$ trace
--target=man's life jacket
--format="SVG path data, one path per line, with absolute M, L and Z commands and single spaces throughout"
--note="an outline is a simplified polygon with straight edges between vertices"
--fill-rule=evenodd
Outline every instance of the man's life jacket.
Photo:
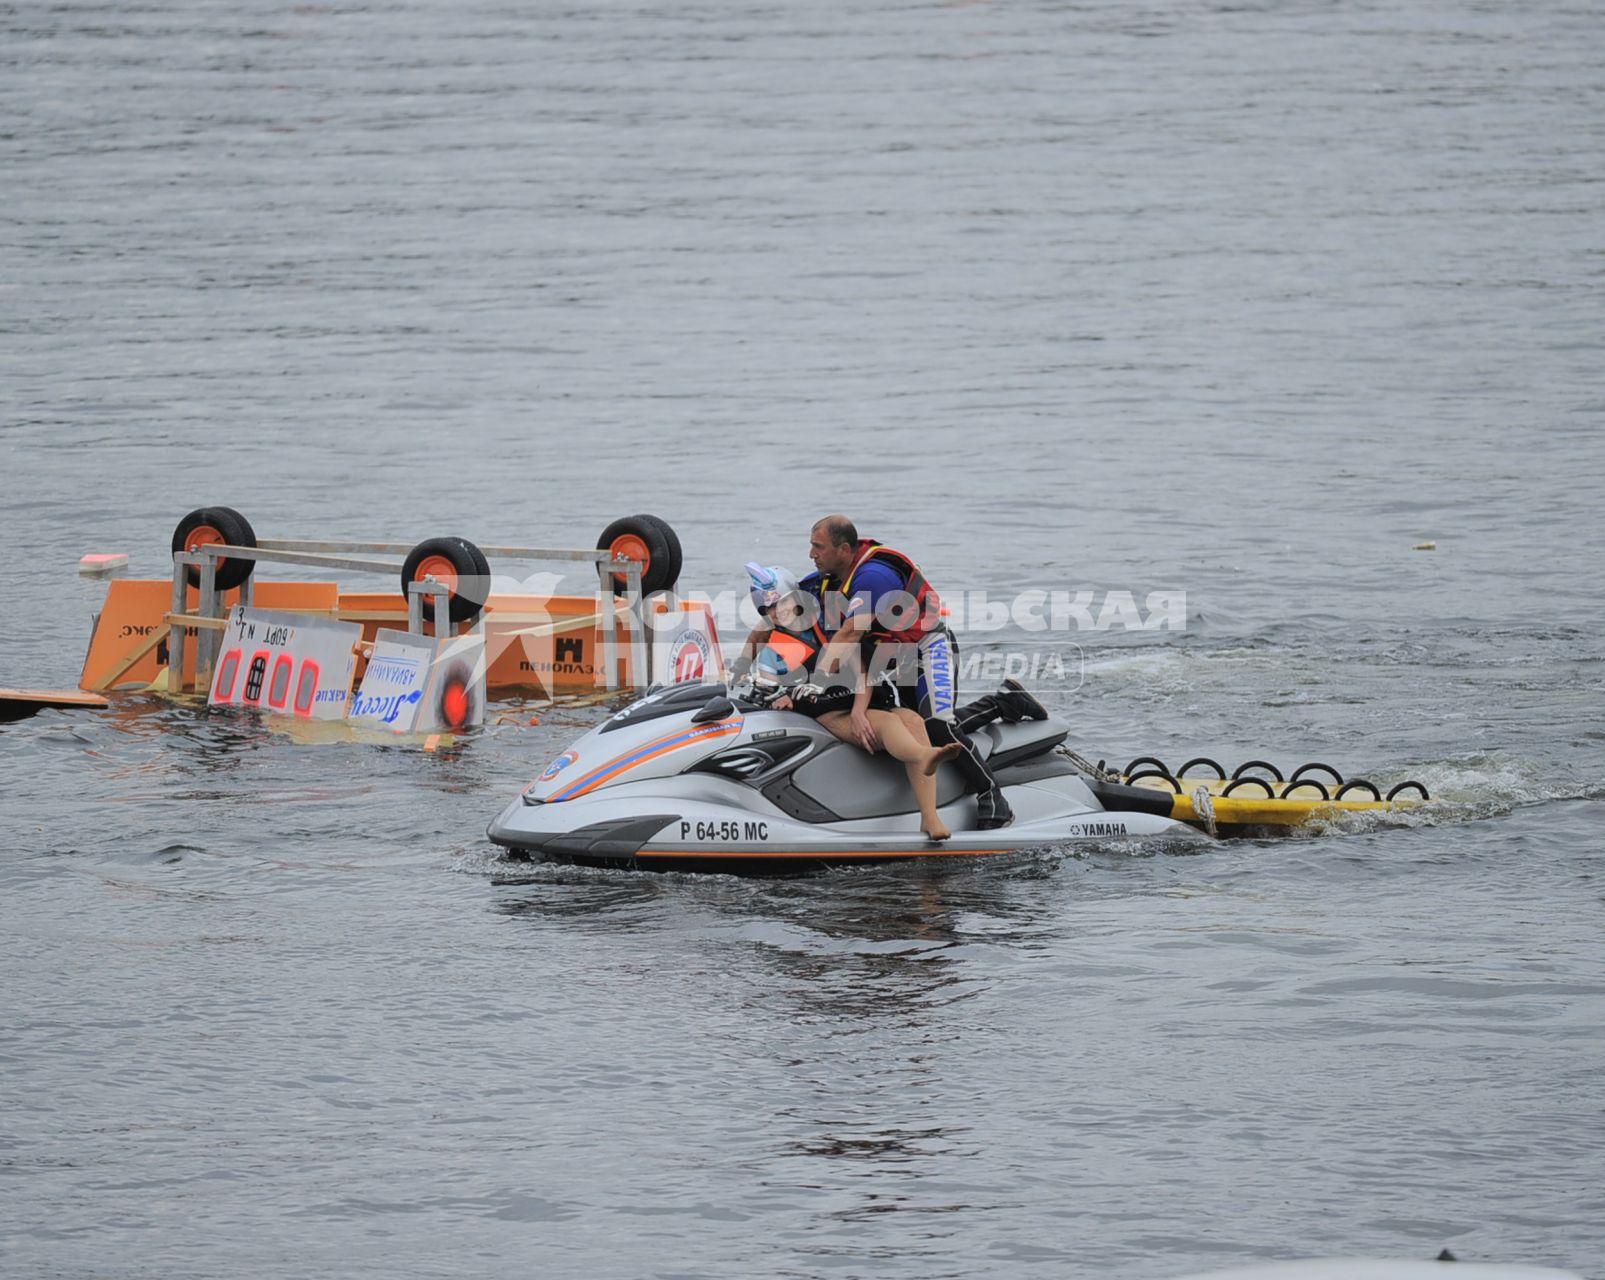
M 903 616 L 895 620 L 875 616 L 867 635 L 876 640 L 915 642 L 941 626 L 941 605 L 939 596 L 926 580 L 917 565 L 903 553 L 865 538 L 856 543 L 854 563 L 838 586 L 829 575 L 819 575 L 818 591 L 822 601 L 830 591 L 838 591 L 844 597 L 850 597 L 854 579 L 862 566 L 873 561 L 889 566 L 902 581 L 904 591 L 912 598 L 913 607 L 901 612 Z

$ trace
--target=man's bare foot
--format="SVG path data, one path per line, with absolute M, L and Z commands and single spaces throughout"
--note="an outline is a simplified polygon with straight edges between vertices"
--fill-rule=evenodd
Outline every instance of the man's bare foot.
M 921 830 L 931 842 L 945 841 L 951 837 L 951 831 L 938 820 L 930 824 L 922 823 Z
M 962 744 L 955 742 L 932 750 L 923 767 L 923 771 L 926 776 L 934 776 L 938 771 L 941 764 L 953 758 L 962 751 Z

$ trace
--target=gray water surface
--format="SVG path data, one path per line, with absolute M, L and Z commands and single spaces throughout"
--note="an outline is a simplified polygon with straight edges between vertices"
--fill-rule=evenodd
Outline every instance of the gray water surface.
M 101 587 L 73 574 L 85 551 L 128 551 L 137 576 L 165 576 L 170 529 L 191 507 L 227 502 L 265 535 L 589 544 L 615 516 L 652 510 L 680 531 L 688 589 L 738 588 L 745 559 L 802 566 L 810 522 L 833 508 L 916 556 L 943 592 L 1186 591 L 1185 630 L 965 634 L 966 653 L 1064 655 L 1038 691 L 1091 757 L 1322 759 L 1384 782 L 1420 777 L 1437 799 L 1427 811 L 1279 841 L 1056 849 L 973 867 L 852 871 L 781 883 L 515 867 L 482 838 L 493 812 L 610 706 L 508 707 L 448 751 L 293 738 L 275 726 L 138 698 L 0 727 L 0 1265 L 15 1276 L 1167 1277 L 1229 1263 L 1334 1253 L 1529 1261 L 1605 1276 L 1602 625 L 1605 17 L 1594 3 L 1412 3 L 335 5 L 14 3 L 0 12 L 0 516 L 5 685 L 74 685 Z

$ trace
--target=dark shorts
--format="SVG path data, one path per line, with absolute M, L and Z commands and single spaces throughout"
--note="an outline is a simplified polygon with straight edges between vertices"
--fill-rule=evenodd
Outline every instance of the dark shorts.
M 816 719 L 831 712 L 851 710 L 855 695 L 851 690 L 843 688 L 833 688 L 818 696 L 806 699 L 794 699 L 794 709 L 803 714 Z M 871 687 L 869 709 L 887 711 L 895 709 L 898 705 L 897 697 L 891 686 L 882 684 Z

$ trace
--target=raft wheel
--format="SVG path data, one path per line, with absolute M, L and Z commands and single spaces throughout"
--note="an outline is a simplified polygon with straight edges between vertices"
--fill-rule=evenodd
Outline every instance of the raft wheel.
M 1150 769 L 1128 774 L 1125 780 L 1125 785 L 1134 785 L 1143 779 L 1155 777 L 1160 778 L 1168 782 L 1176 794 L 1181 794 L 1182 789 L 1177 779 L 1166 771 L 1162 769 Z
M 1378 788 L 1371 782 L 1361 779 L 1357 779 L 1347 783 L 1337 791 L 1335 799 L 1341 800 L 1351 791 L 1361 789 L 1369 791 L 1372 799 L 1378 801 L 1382 800 L 1382 796 Z
M 1258 768 L 1268 770 L 1273 776 L 1276 782 L 1280 783 L 1285 781 L 1284 777 L 1280 770 L 1271 762 L 1260 760 L 1250 760 L 1239 766 L 1231 775 L 1234 780 L 1243 779 L 1248 770 Z
M 1400 783 L 1393 787 L 1385 796 L 1385 800 L 1391 802 L 1403 792 L 1412 789 L 1418 792 L 1423 802 L 1431 799 L 1424 785 L 1416 781 L 1409 780 Z
M 1266 798 L 1273 799 L 1278 798 L 1269 780 L 1263 778 L 1250 776 L 1234 776 L 1234 779 L 1222 790 L 1221 797 L 1230 797 L 1238 788 L 1249 785 L 1257 785 L 1265 791 Z M 1281 781 L 1279 775 L 1277 780 Z
M 1216 778 L 1223 780 L 1228 776 L 1223 767 L 1213 759 L 1205 757 L 1198 757 L 1184 763 L 1177 771 L 1176 776 L 1180 778 L 1186 777 L 1191 769 L 1197 765 L 1206 765 L 1214 770 Z
M 483 608 L 489 589 L 488 560 L 476 545 L 460 537 L 436 537 L 417 544 L 406 558 L 401 571 L 402 592 L 405 596 L 410 585 L 431 575 L 448 588 L 449 595 L 448 617 L 454 624 L 473 619 Z M 432 609 L 425 608 L 426 620 L 432 620 Z
M 662 518 L 643 513 L 638 519 L 655 523 L 659 528 L 669 545 L 670 553 L 669 580 L 665 590 L 673 588 L 680 578 L 683 566 L 683 551 L 679 538 L 670 524 Z
M 1342 775 L 1332 766 L 1319 762 L 1310 762 L 1298 767 L 1292 774 L 1288 780 L 1290 785 L 1299 782 L 1307 772 L 1316 771 L 1323 771 L 1331 775 L 1333 786 L 1342 786 L 1344 782 Z
M 638 514 L 613 521 L 604 529 L 597 542 L 597 549 L 609 552 L 612 557 L 636 560 L 641 566 L 641 584 L 643 595 L 670 589 L 678 580 L 683 558 L 678 537 L 666 521 L 648 514 Z M 615 594 L 623 594 L 627 582 L 622 575 L 613 574 L 611 583 Z
M 171 552 L 192 552 L 203 545 L 227 545 L 253 547 L 258 544 L 252 527 L 243 515 L 231 508 L 219 506 L 196 509 L 181 519 L 175 529 L 171 543 Z M 216 564 L 214 582 L 219 591 L 231 590 L 243 584 L 253 573 L 256 561 L 247 559 L 221 559 Z M 187 570 L 187 580 L 190 586 L 200 586 L 200 570 L 192 567 Z
M 1322 801 L 1331 800 L 1331 795 L 1326 785 L 1314 778 L 1299 779 L 1296 773 L 1293 778 L 1285 785 L 1280 798 L 1285 799 L 1294 799 L 1293 792 L 1299 788 L 1312 787 L 1316 789 Z
M 1173 776 L 1161 760 L 1156 757 L 1148 756 L 1142 756 L 1131 760 L 1122 772 L 1128 779 L 1145 765 L 1151 766 L 1162 775 L 1168 778 Z

